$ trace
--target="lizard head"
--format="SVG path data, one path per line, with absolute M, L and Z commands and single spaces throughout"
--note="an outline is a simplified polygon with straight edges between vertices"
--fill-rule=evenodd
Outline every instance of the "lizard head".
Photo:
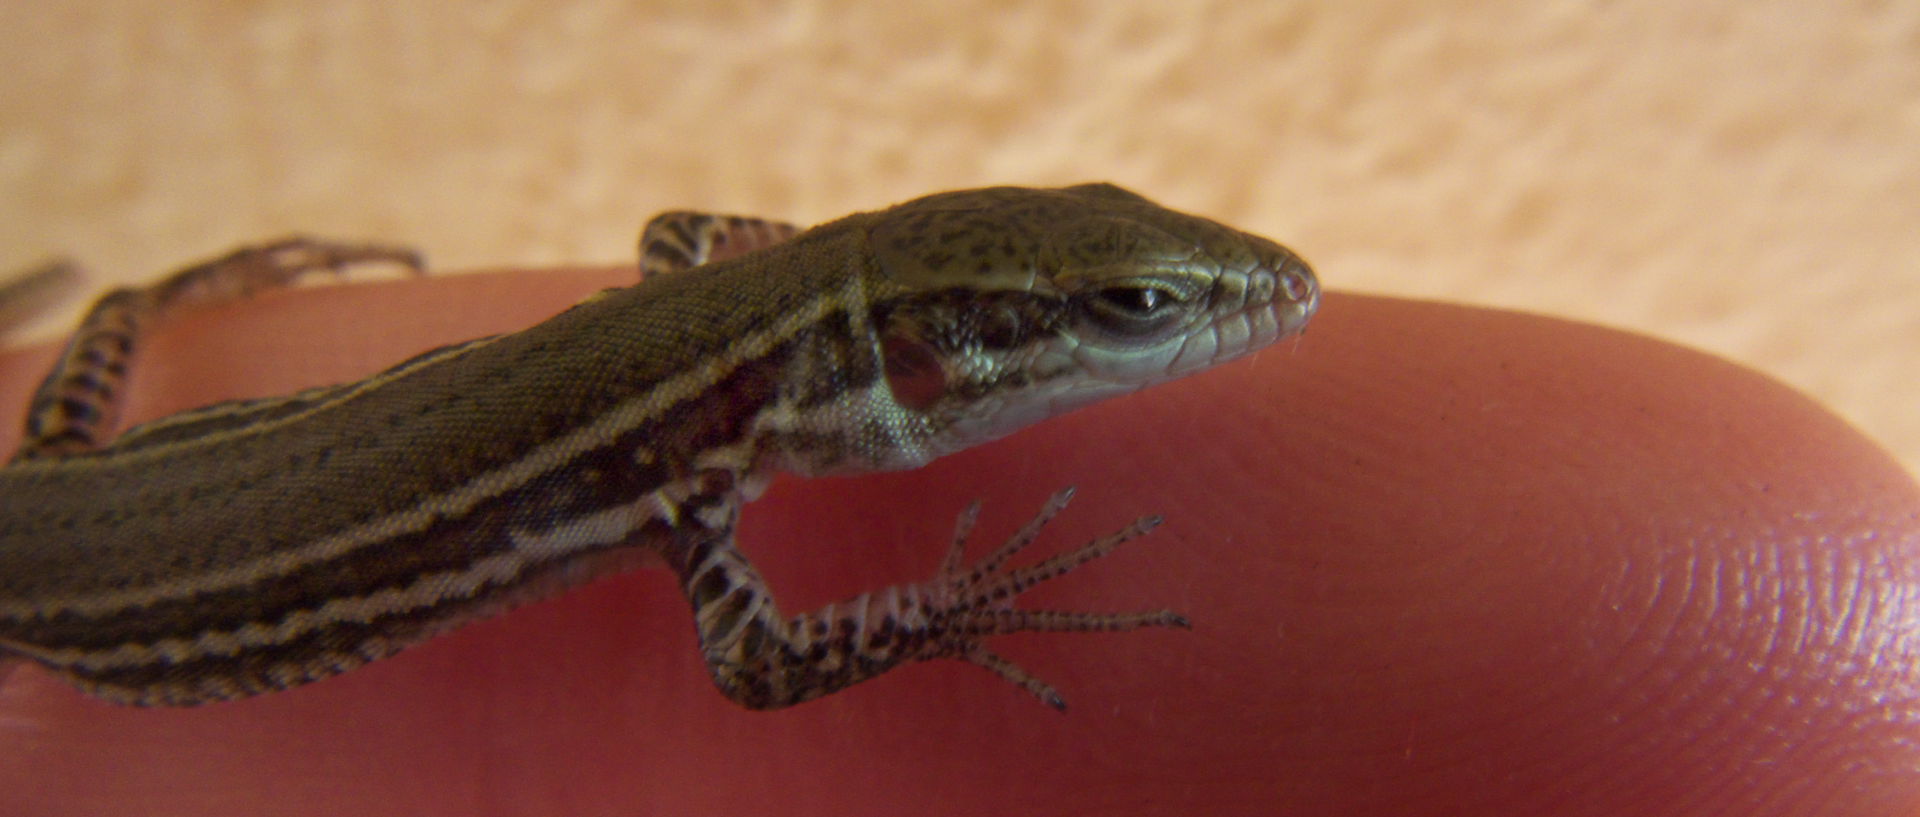
M 989 188 L 933 195 L 878 213 L 867 230 L 876 262 L 873 316 L 885 379 L 894 401 L 922 421 L 927 459 L 967 447 L 1089 403 L 1204 370 L 1299 332 L 1318 306 L 1318 284 L 1301 258 L 1279 244 L 1199 217 L 1175 212 L 1111 184 L 1088 184 L 1056 189 Z

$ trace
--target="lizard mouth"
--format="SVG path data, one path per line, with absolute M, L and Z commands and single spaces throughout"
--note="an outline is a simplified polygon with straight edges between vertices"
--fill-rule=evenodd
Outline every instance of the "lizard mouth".
M 1248 269 L 1223 273 L 1215 283 L 1209 320 L 1185 334 L 1172 354 L 1157 362 L 1158 370 L 1115 371 L 1113 379 L 1131 381 L 1135 389 L 1178 378 L 1251 354 L 1278 341 L 1301 333 L 1319 306 L 1320 290 L 1316 277 L 1308 265 L 1292 253 L 1275 245 L 1270 249 L 1269 260 Z M 1090 369 L 1103 366 L 1121 369 L 1114 361 L 1082 360 Z
M 955 419 L 951 431 L 969 444 L 996 438 L 1029 425 L 1106 399 L 1193 374 L 1258 351 L 1278 341 L 1301 333 L 1319 306 L 1320 290 L 1312 270 L 1293 254 L 1274 245 L 1270 261 L 1223 273 L 1216 282 L 1207 315 L 1158 349 L 1118 349 L 1058 337 L 1054 345 L 1037 347 L 1016 369 L 1023 371 L 1024 388 L 988 389 L 974 402 L 972 411 Z

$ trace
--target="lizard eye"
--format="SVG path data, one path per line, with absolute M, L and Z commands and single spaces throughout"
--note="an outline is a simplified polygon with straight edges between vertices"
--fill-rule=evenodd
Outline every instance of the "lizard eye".
M 1128 283 L 1106 286 L 1082 295 L 1076 300 L 1082 314 L 1100 329 L 1117 337 L 1131 339 L 1146 339 L 1169 327 L 1185 313 L 1185 300 L 1179 293 L 1163 287 L 1144 283 Z
M 1115 287 L 1101 290 L 1096 297 L 1114 310 L 1134 316 L 1144 317 L 1149 316 L 1160 309 L 1169 297 L 1161 291 L 1150 287 Z

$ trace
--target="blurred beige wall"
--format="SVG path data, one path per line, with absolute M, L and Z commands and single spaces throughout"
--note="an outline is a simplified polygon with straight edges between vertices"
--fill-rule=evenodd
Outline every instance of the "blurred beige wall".
M 1920 179 L 1920 4 L 1876 2 L 1428 2 L 738 3 L 490 2 L 6 3 L 0 13 L 0 268 L 71 252 L 106 280 L 136 280 L 231 245 L 296 230 L 412 241 L 444 268 L 627 260 L 636 225 L 656 209 L 693 206 L 818 220 L 953 186 L 1110 180 L 1288 242 L 1312 258 L 1331 286 L 1533 310 L 1627 327 L 1715 351 L 1768 371 L 1824 399 L 1914 465 L 1920 464 Z

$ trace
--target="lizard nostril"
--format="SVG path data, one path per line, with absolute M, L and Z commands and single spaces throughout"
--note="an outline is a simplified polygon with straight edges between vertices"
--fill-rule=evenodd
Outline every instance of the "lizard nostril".
M 1317 288 L 1313 277 L 1302 264 L 1286 264 L 1276 271 L 1276 276 L 1282 290 L 1289 299 L 1296 302 L 1304 302 L 1312 299 Z

